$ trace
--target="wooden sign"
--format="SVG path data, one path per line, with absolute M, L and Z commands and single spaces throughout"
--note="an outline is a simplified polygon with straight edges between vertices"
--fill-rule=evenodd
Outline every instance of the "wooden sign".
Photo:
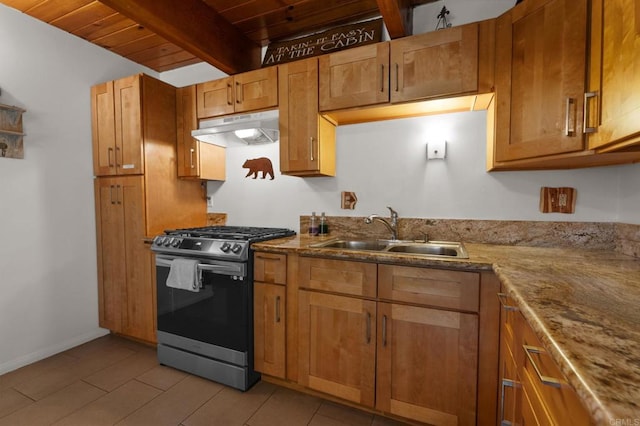
M 305 37 L 279 42 L 271 43 L 268 47 L 262 65 L 264 67 L 302 59 L 373 43 L 381 42 L 382 26 L 382 18 L 343 26 Z

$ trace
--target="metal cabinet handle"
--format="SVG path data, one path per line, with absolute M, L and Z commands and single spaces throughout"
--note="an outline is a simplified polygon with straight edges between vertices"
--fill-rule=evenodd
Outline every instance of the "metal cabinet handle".
M 236 103 L 241 104 L 243 100 L 241 96 L 240 96 L 242 92 L 240 82 L 236 82 Z
M 115 155 L 116 163 L 116 167 L 121 167 L 123 161 L 122 158 L 122 153 L 119 146 L 115 148 L 116 152 L 116 157 Z M 120 163 L 118 163 L 118 154 L 120 154 Z
M 109 191 L 110 195 L 110 204 L 115 204 L 114 198 L 113 195 L 114 185 L 110 185 Z
M 513 424 L 509 421 L 505 420 L 505 409 L 504 405 L 505 399 L 505 388 L 508 387 L 512 387 L 512 388 L 516 387 L 516 382 L 512 380 L 503 378 L 501 384 L 501 401 L 500 405 L 501 409 L 500 420 L 500 426 L 510 426 Z
M 371 341 L 371 316 L 370 312 L 366 312 L 367 316 L 366 333 L 366 342 L 368 345 Z
M 381 69 L 381 74 L 380 81 L 381 83 L 380 88 L 380 92 L 384 92 L 384 64 L 382 64 L 380 65 Z
M 395 91 L 398 92 L 399 90 L 399 64 L 397 63 L 395 63 L 395 72 L 396 86 Z
M 519 310 L 519 308 L 515 306 L 509 305 L 506 302 L 507 295 L 504 293 L 498 293 L 497 295 L 501 305 L 505 311 L 514 311 L 514 312 Z
M 232 105 L 233 104 L 232 99 L 232 85 L 228 83 L 227 84 L 227 103 L 228 105 Z
M 590 111 L 589 104 L 591 98 L 595 98 L 598 96 L 598 92 L 587 92 L 584 94 L 583 117 L 583 133 L 593 133 L 597 132 L 597 127 L 592 127 L 588 126 L 589 119 L 590 115 Z
M 556 378 L 548 376 L 544 376 L 535 362 L 531 354 L 534 353 L 539 354 L 547 352 L 543 348 L 527 345 L 523 345 L 523 348 L 527 357 L 540 381 L 545 385 L 557 388 L 561 388 L 562 381 Z
M 310 137 L 309 139 L 310 143 L 310 161 L 315 161 L 314 155 L 314 151 L 313 147 L 314 137 Z
M 194 161 L 194 156 L 195 150 L 194 148 L 190 148 L 190 168 L 195 168 Z
M 122 204 L 123 193 L 123 189 L 121 185 L 116 185 L 116 204 L 118 204 L 118 205 Z
M 281 321 L 280 312 L 280 296 L 276 296 L 275 303 L 275 322 L 278 323 Z
M 576 101 L 574 98 L 568 97 L 566 99 L 565 124 L 565 136 L 575 136 L 575 122 L 576 110 L 575 112 Z
M 112 161 L 113 149 L 114 148 L 110 147 L 108 149 L 108 167 L 114 167 L 114 165 Z
M 386 347 L 387 343 L 387 316 L 385 315 L 383 315 L 382 324 L 382 341 L 383 347 Z

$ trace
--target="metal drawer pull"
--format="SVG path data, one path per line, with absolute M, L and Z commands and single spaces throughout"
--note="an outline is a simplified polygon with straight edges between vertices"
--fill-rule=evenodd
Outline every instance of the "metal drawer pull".
M 567 97 L 566 101 L 565 124 L 565 136 L 575 136 L 575 113 L 576 115 L 575 108 L 576 103 L 575 98 Z
M 367 313 L 367 317 L 366 332 L 366 342 L 368 345 L 371 341 L 371 315 L 368 311 Z
M 190 148 L 190 168 L 195 168 L 194 161 L 194 156 L 195 150 L 194 148 Z
M 380 91 L 383 92 L 384 92 L 384 64 L 381 64 L 381 77 L 380 81 L 381 81 Z
M 108 150 L 108 167 L 114 167 L 114 165 L 112 161 L 113 148 L 111 147 L 109 147 Z
M 280 296 L 276 296 L 275 305 L 275 322 L 278 323 L 279 323 L 281 319 L 280 314 Z
M 506 311 L 514 311 L 514 312 L 519 310 L 519 308 L 515 306 L 509 305 L 506 302 L 507 295 L 504 293 L 498 293 L 497 296 L 500 302 L 500 303 L 505 310 Z
M 587 92 L 584 94 L 583 117 L 583 133 L 597 133 L 597 127 L 589 127 L 588 124 L 590 115 L 589 100 L 598 96 L 598 92 Z
M 534 353 L 538 354 L 547 353 L 543 348 L 526 345 L 523 345 L 523 348 L 527 357 L 529 361 L 533 367 L 540 381 L 545 385 L 553 387 L 560 388 L 562 383 L 559 379 L 548 376 L 543 376 L 539 368 L 536 364 L 531 354 Z

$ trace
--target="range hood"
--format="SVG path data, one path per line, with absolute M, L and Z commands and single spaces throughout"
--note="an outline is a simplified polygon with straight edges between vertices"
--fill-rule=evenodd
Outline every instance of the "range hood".
M 274 143 L 278 140 L 279 136 L 278 110 L 270 110 L 251 113 L 246 113 L 199 121 L 199 129 L 192 131 L 192 137 L 204 142 L 220 145 L 225 145 L 221 140 L 220 134 L 229 133 L 234 133 L 236 137 L 241 139 L 248 144 Z

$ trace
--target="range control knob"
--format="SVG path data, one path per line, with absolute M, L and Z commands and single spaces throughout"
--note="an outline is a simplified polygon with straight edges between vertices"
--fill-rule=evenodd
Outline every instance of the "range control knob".
M 174 238 L 176 239 L 172 239 L 171 246 L 174 247 L 178 247 L 180 245 L 181 241 L 179 238 Z
M 227 242 L 225 242 L 221 245 L 220 250 L 226 253 L 230 250 L 231 246 L 231 244 Z
M 169 238 L 170 237 L 165 237 L 164 242 L 164 246 L 169 247 L 172 243 L 174 239 L 173 237 Z
M 235 243 L 231 249 L 232 252 L 236 254 L 240 252 L 242 249 L 242 245 L 238 243 Z
M 154 240 L 154 245 L 159 246 L 161 246 L 163 244 L 164 238 L 163 236 L 156 236 Z

